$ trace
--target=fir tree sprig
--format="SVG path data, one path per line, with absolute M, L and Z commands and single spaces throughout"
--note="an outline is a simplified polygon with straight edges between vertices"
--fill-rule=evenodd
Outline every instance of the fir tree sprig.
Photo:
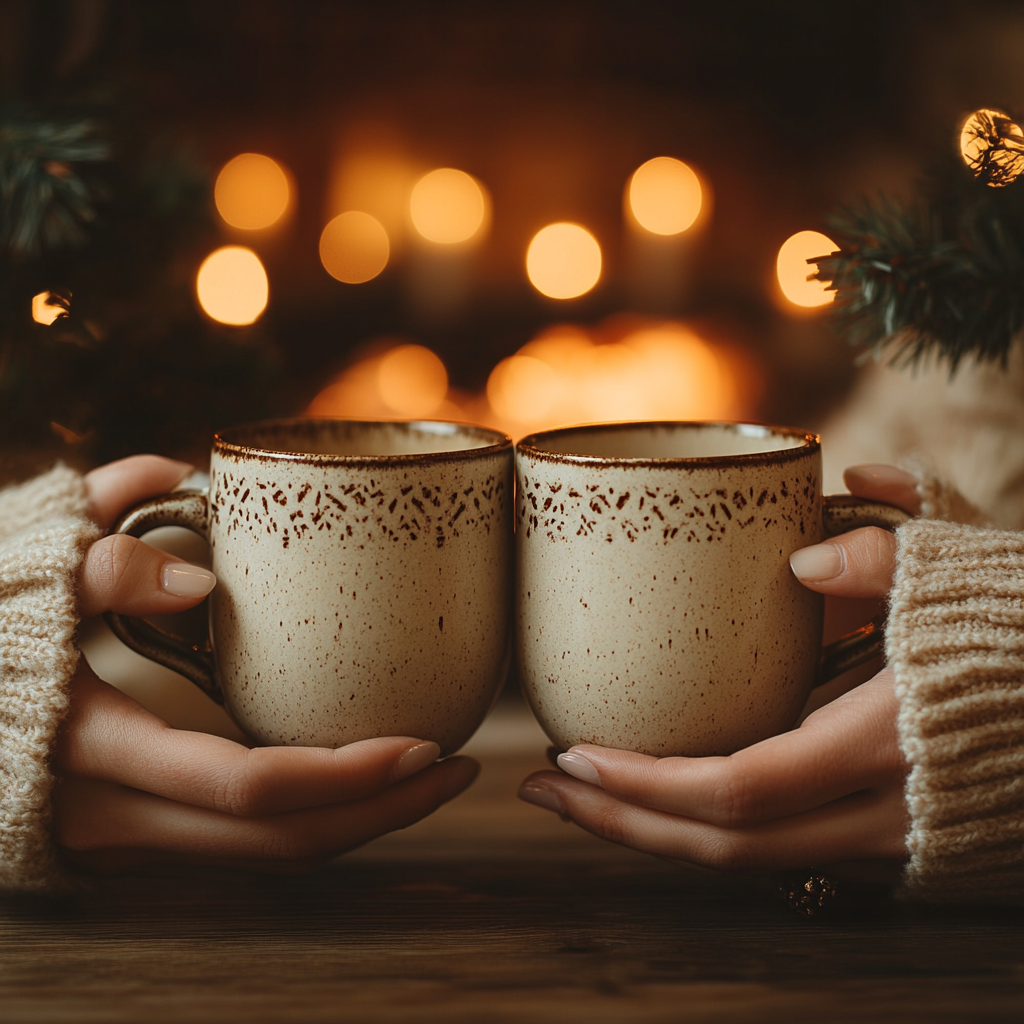
M 104 196 L 102 183 L 87 180 L 80 171 L 81 166 L 109 160 L 109 149 L 93 119 L 61 120 L 41 120 L 13 111 L 0 112 L 0 246 L 15 260 L 36 257 L 46 250 L 58 250 L 83 244 L 87 235 L 87 226 L 96 220 L 96 202 Z
M 808 261 L 818 267 L 815 278 L 829 283 L 838 295 L 832 311 L 839 328 L 856 345 L 867 346 L 877 354 L 887 350 L 896 363 L 907 366 L 931 351 L 947 362 L 952 372 L 967 356 L 982 361 L 1003 361 L 1024 323 L 1024 179 L 995 189 L 974 178 L 962 161 L 946 161 L 923 185 L 919 199 L 908 203 L 884 197 L 839 211 L 827 224 L 841 251 Z

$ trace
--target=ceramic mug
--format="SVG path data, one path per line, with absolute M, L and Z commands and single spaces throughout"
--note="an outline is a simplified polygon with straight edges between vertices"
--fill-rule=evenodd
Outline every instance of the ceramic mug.
M 147 501 L 122 518 L 113 530 L 138 536 L 161 525 L 187 526 L 208 538 L 218 583 L 210 598 L 210 643 L 197 648 L 143 620 L 112 614 L 107 618 L 115 634 L 134 650 L 183 674 L 224 706 L 243 730 L 261 743 L 335 747 L 375 735 L 406 735 L 438 742 L 444 756 L 461 747 L 483 720 L 505 679 L 511 651 L 513 448 L 509 436 L 479 427 L 439 422 L 362 422 L 339 420 L 282 420 L 235 427 L 216 434 L 212 447 L 209 493 L 177 492 Z
M 560 750 L 584 742 L 656 755 L 724 755 L 793 727 L 812 687 L 870 658 L 881 646 L 877 622 L 821 651 L 823 597 L 799 584 L 787 562 L 792 551 L 861 525 L 894 527 L 908 517 L 898 509 L 845 496 L 822 498 L 819 437 L 801 430 L 751 424 L 666 422 L 610 424 L 553 430 L 523 438 L 516 450 L 517 650 L 524 693 L 542 727 Z

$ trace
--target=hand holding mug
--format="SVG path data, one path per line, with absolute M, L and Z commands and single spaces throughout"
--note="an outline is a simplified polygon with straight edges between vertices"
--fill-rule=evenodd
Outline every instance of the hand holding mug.
M 631 847 L 721 871 L 772 869 L 862 861 L 898 861 L 904 859 L 908 818 L 903 789 L 908 768 L 899 748 L 896 727 L 897 706 L 891 672 L 886 670 L 807 717 L 797 729 L 761 741 L 727 756 L 661 758 L 591 745 L 576 745 L 557 759 L 566 774 L 549 771 L 530 775 L 519 792 L 522 799 L 557 813 L 599 836 Z M 891 584 L 896 540 L 885 530 L 863 528 L 794 553 L 793 568 L 807 588 L 842 598 L 884 597 Z M 919 509 L 913 478 L 891 467 L 854 467 L 844 476 L 849 490 L 862 498 L 885 502 L 915 514 Z
M 62 727 L 52 765 L 59 782 L 53 796 L 53 835 L 71 863 L 100 870 L 156 861 L 188 860 L 277 869 L 300 867 L 329 858 L 387 832 L 411 825 L 466 788 L 479 767 L 467 757 L 438 762 L 438 744 L 403 735 L 369 739 L 333 749 L 312 747 L 250 748 L 219 737 L 173 729 L 127 696 L 97 678 L 83 661 L 71 685 L 71 710 Z M 133 615 L 164 614 L 193 606 L 216 584 L 213 575 L 121 534 L 98 540 L 88 551 L 79 579 L 79 610 L 83 617 L 110 610 Z M 108 526 L 124 508 L 177 485 L 190 467 L 153 456 L 138 456 L 97 469 L 85 477 L 94 517 L 101 526 Z

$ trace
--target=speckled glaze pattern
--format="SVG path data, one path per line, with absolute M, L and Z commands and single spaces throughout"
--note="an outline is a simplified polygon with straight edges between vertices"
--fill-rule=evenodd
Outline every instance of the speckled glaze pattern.
M 797 583 L 787 563 L 792 550 L 823 540 L 820 447 L 816 436 L 780 428 L 699 424 L 623 424 L 536 434 L 517 445 L 517 647 L 525 695 L 544 730 L 560 749 L 586 742 L 662 756 L 726 754 L 793 726 L 811 688 L 821 640 L 823 599 Z
M 207 523 L 191 523 L 177 507 L 183 500 L 172 495 L 136 510 L 134 532 L 169 519 L 207 531 L 218 583 L 209 600 L 213 657 L 183 652 L 140 620 L 120 619 L 117 632 L 137 649 L 184 672 L 224 705 L 244 731 L 263 744 L 337 746 L 374 736 L 404 735 L 437 741 L 444 756 L 458 749 L 482 722 L 504 681 L 511 655 L 513 450 L 510 437 L 490 430 L 447 423 L 373 423 L 297 420 L 250 425 L 221 433 L 213 445 Z

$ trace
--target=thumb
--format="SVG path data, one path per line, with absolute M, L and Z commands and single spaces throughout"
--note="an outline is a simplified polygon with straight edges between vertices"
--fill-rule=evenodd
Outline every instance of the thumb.
M 79 575 L 78 603 L 80 616 L 87 617 L 108 611 L 131 615 L 155 615 L 180 611 L 195 605 L 212 590 L 217 578 L 207 569 L 193 565 L 159 551 L 139 540 L 123 534 L 115 534 L 96 541 L 88 550 Z

